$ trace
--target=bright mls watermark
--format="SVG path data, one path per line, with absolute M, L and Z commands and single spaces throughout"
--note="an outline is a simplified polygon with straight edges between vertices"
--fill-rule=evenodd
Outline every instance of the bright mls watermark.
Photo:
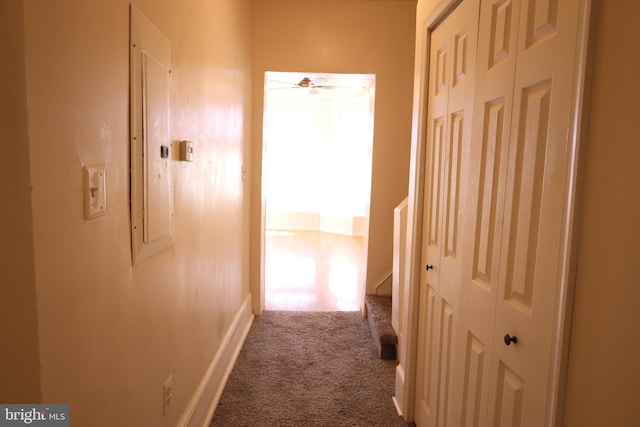
M 69 405 L 63 404 L 50 404 L 52 405 L 39 404 L 35 405 L 31 404 L 0 404 L 0 427 L 9 426 L 22 426 L 29 425 L 45 427 L 53 426 L 58 427 L 69 427 Z

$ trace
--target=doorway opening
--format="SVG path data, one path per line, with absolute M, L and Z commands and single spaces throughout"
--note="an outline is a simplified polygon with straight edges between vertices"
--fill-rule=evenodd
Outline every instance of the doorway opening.
M 263 132 L 263 209 L 265 213 L 264 242 L 264 300 L 266 310 L 324 311 L 354 311 L 362 309 L 364 297 L 371 183 L 375 85 L 375 75 L 284 72 L 266 72 Z

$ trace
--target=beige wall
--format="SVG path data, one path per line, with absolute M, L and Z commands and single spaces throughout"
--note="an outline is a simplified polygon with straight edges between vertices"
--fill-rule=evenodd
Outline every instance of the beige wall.
M 250 68 L 250 1 L 138 0 L 135 5 L 171 40 L 173 49 L 172 138 L 194 140 L 196 159 L 193 163 L 174 162 L 175 244 L 172 249 L 136 267 L 131 266 L 129 215 L 129 152 L 128 129 L 129 51 L 128 46 L 129 2 L 125 0 L 62 0 L 54 2 L 28 1 L 2 2 L 2 52 L 10 39 L 12 92 L 17 117 L 2 113 L 3 144 L 2 169 L 2 191 L 16 211 L 2 209 L 3 313 L 6 290 L 20 300 L 8 313 L 18 313 L 16 325 L 28 338 L 22 344 L 26 360 L 16 366 L 37 371 L 38 343 L 42 401 L 70 403 L 73 425 L 175 425 L 204 375 L 249 290 L 248 263 L 249 181 L 242 182 L 242 165 L 250 162 L 251 91 Z M 87 222 L 83 219 L 82 166 L 104 162 L 107 172 L 107 215 Z M 164 380 L 173 373 L 173 403 L 169 417 L 163 418 L 161 397 Z M 31 169 L 30 181 L 25 108 L 23 54 L 26 58 L 26 78 Z M 6 235 L 18 259 L 5 276 Z M 23 401 L 38 400 L 39 383 L 26 375 L 32 384 Z M 33 249 L 31 245 L 30 203 L 33 207 Z M 21 49 L 22 21 L 26 33 L 24 55 Z M 15 187 L 4 185 L 6 173 L 17 183 Z M 2 334 L 13 331 L 3 319 Z M 3 372 L 14 364 L 3 359 Z M 6 133 L 5 122 L 17 124 Z M 7 37 L 5 33 L 14 30 L 19 37 Z M 36 332 L 36 294 L 39 341 Z M 4 19 L 7 7 L 12 15 Z M 24 21 L 20 15 L 24 3 Z
M 640 262 L 640 133 L 637 115 L 640 110 L 640 59 L 637 36 L 632 36 L 640 14 L 640 2 L 633 0 L 610 1 L 594 0 L 592 13 L 595 18 L 593 33 L 593 83 L 587 139 L 583 149 L 584 185 L 582 196 L 581 226 L 574 312 L 569 363 L 565 423 L 566 427 L 613 426 L 640 426 L 639 386 L 640 382 L 640 282 L 637 269 Z
M 21 0 L 3 0 L 0 4 L 0 51 L 2 55 L 0 70 L 0 157 L 0 334 L 2 342 L 0 353 L 0 402 L 7 403 L 39 402 L 41 398 L 37 320 L 33 248 L 33 233 L 31 207 L 31 189 L 25 75 L 23 8 Z
M 385 0 L 379 1 L 364 0 L 348 1 L 334 0 L 319 2 L 292 0 L 256 0 L 254 4 L 253 84 L 256 89 L 254 93 L 253 147 L 254 165 L 253 188 L 261 189 L 262 118 L 264 71 L 287 71 L 376 74 L 376 91 L 369 238 L 366 280 L 368 293 L 372 293 L 374 284 L 383 278 L 392 265 L 393 209 L 407 196 L 410 141 L 412 82 L 414 42 L 415 0 Z M 259 283 L 259 244 L 261 196 L 259 190 L 252 193 L 252 285 Z
M 581 206 L 578 216 L 578 264 L 566 396 L 564 427 L 640 426 L 640 406 L 638 402 L 640 347 L 640 283 L 635 269 L 639 263 L 640 221 L 640 166 L 640 141 L 636 115 L 640 108 L 640 86 L 637 81 L 640 74 L 640 61 L 636 37 L 632 35 L 640 13 L 640 4 L 635 0 L 608 1 L 593 0 L 594 40 L 593 96 L 588 117 L 588 135 L 582 144 L 583 187 L 580 192 Z M 416 79 L 420 78 L 425 35 L 422 23 L 444 2 L 437 0 L 419 0 L 417 18 Z

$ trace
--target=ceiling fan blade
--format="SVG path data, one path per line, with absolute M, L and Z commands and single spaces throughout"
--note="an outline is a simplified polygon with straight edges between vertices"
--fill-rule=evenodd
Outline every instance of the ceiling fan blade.
M 291 82 L 283 81 L 278 80 L 268 79 L 268 82 L 275 83 L 283 84 L 285 85 L 292 86 L 292 84 Z
M 289 82 L 274 80 L 268 80 L 267 84 L 267 88 L 270 90 L 279 89 L 287 89 L 300 88 L 297 84 Z
M 310 85 L 314 86 L 315 87 L 321 86 L 329 80 L 319 77 L 312 80 L 311 79 Z

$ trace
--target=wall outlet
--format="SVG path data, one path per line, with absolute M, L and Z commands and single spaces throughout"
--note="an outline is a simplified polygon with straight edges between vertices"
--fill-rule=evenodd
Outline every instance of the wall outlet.
M 172 375 L 168 375 L 170 376 L 165 380 L 164 384 L 163 393 L 163 415 L 168 415 L 169 408 L 172 402 Z

